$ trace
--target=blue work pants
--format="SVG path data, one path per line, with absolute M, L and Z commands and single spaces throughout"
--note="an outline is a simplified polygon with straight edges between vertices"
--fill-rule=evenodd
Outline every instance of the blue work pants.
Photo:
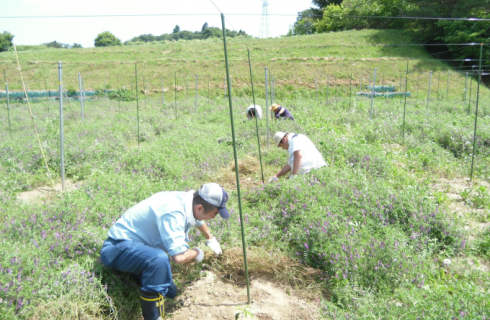
M 128 240 L 116 240 L 108 238 L 104 243 L 100 253 L 102 263 L 108 268 L 133 274 L 142 284 L 141 290 L 149 292 L 159 293 L 170 298 L 175 298 L 177 288 L 172 279 L 171 267 L 168 255 L 161 249 L 151 247 L 139 242 Z

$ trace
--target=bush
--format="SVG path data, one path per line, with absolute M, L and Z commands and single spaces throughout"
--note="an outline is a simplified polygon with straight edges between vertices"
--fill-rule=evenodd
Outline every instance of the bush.
M 96 47 L 103 47 L 114 46 L 118 46 L 122 45 L 121 40 L 119 39 L 114 35 L 108 31 L 99 34 L 98 35 L 94 41 L 95 48 Z
M 1 34 L 0 35 L 0 52 L 6 51 L 11 47 L 13 46 L 13 42 L 12 41 L 14 37 L 15 36 L 6 31 L 5 31 Z
M 112 91 L 108 94 L 108 96 L 111 100 L 124 101 L 132 101 L 136 100 L 136 98 L 133 94 L 131 90 L 125 89 L 123 86 L 122 88 Z

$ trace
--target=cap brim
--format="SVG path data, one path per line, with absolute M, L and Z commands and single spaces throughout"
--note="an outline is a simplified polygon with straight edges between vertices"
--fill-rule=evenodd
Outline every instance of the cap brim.
M 226 207 L 220 207 L 222 208 L 218 208 L 218 212 L 223 219 L 228 219 L 230 217 L 230 213 L 228 211 Z

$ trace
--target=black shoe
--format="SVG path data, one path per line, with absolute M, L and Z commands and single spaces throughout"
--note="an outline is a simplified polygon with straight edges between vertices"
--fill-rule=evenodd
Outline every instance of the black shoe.
M 164 299 L 162 295 L 158 293 L 144 291 L 140 289 L 140 299 L 142 310 L 144 320 L 163 320 L 165 316 Z

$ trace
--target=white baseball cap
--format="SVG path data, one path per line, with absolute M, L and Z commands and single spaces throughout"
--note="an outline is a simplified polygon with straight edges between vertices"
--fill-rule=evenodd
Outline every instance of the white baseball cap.
M 209 183 L 201 186 L 198 193 L 205 201 L 214 206 L 218 207 L 218 212 L 222 218 L 227 219 L 230 217 L 230 213 L 228 211 L 226 207 L 227 202 L 229 197 L 227 193 L 219 184 L 215 183 Z

